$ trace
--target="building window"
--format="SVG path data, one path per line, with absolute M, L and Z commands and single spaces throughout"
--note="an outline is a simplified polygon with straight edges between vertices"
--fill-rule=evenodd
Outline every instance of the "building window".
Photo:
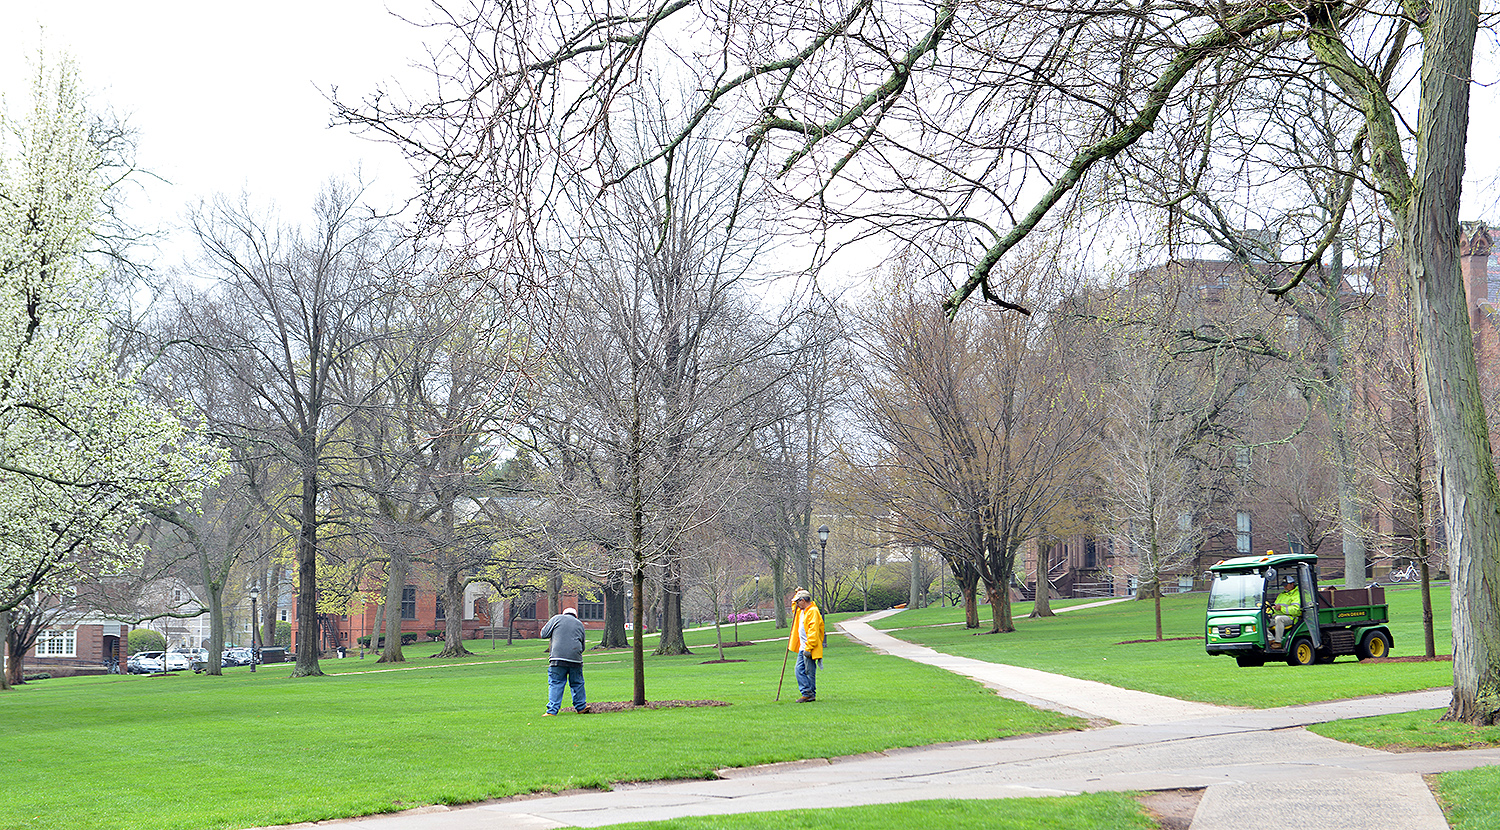
M 444 599 L 441 594 L 435 597 L 436 602 L 435 609 L 435 620 L 444 620 L 446 619 Z
M 1240 469 L 1245 470 L 1249 469 L 1251 462 L 1251 448 L 1247 446 L 1238 446 L 1236 449 L 1236 466 Z
M 35 645 L 35 654 L 39 657 L 76 657 L 76 631 L 71 629 L 67 630 L 46 629 L 38 635 Z
M 400 612 L 402 620 L 416 620 L 416 597 L 417 589 L 413 586 L 403 586 Z
M 602 621 L 604 618 L 604 603 L 601 601 L 597 601 L 580 597 L 578 602 L 577 609 L 580 620 L 589 621 Z
M 1089 539 L 1084 542 L 1083 559 L 1083 567 L 1086 569 L 1093 569 L 1098 567 L 1097 545 L 1095 539 Z
M 1251 535 L 1251 513 L 1244 511 L 1239 511 L 1236 515 L 1236 551 L 1242 555 L 1248 555 L 1252 552 Z
M 474 599 L 473 608 L 473 618 L 476 619 L 483 617 L 487 617 L 489 613 L 489 605 L 487 597 L 478 597 Z
M 532 620 L 536 619 L 536 610 L 537 598 L 535 594 L 523 594 L 514 601 L 514 618 L 525 620 Z

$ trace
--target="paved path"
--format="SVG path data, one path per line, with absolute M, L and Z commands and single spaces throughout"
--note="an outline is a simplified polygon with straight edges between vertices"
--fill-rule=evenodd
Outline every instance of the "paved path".
M 872 628 L 869 623 L 895 613 L 887 611 L 869 615 L 858 620 L 841 623 L 838 627 L 852 638 L 878 651 L 940 668 L 975 679 L 1003 696 L 1043 708 L 1088 718 L 1104 718 L 1124 724 L 1150 724 L 1213 716 L 1230 711 L 1223 707 L 1186 701 L 1031 669 L 954 656 L 898 639 Z
M 1044 707 L 1121 721 L 1115 727 L 1001 740 L 895 750 L 841 759 L 820 759 L 758 768 L 721 770 L 718 780 L 619 785 L 612 791 L 519 798 L 453 808 L 429 807 L 398 814 L 321 823 L 316 826 L 366 830 L 493 830 L 582 826 L 771 810 L 806 809 L 939 798 L 992 798 L 1059 795 L 1096 791 L 1204 789 L 1190 830 L 1444 830 L 1448 827 L 1420 775 L 1500 763 L 1500 750 L 1393 754 L 1340 743 L 1309 733 L 1301 726 L 1337 719 L 1442 707 L 1449 701 L 1446 689 L 1263 710 L 1237 709 L 1191 704 L 1028 670 L 950 657 L 923 649 L 912 657 L 970 675 L 1002 692 Z M 840 626 L 855 639 L 870 637 L 875 647 L 898 654 L 907 651 L 861 621 Z

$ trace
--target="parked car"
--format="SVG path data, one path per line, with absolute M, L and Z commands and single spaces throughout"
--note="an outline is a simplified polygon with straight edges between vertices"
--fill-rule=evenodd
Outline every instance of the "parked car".
M 163 672 L 162 651 L 149 651 L 147 652 L 140 652 L 130 656 L 127 661 L 127 668 L 130 673 L 137 674 L 146 674 Z
M 222 653 L 221 658 L 221 662 L 223 666 L 242 666 L 249 665 L 252 661 L 253 657 L 253 653 L 250 648 L 242 647 L 226 648 Z

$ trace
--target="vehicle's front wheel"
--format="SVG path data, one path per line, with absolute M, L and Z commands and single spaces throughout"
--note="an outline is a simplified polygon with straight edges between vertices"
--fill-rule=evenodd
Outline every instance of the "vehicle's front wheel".
M 1390 645 L 1389 637 L 1382 631 L 1377 630 L 1370 632 L 1361 640 L 1357 649 L 1357 655 L 1360 660 L 1372 658 L 1382 658 L 1388 656 Z
M 1310 640 L 1306 637 L 1298 637 L 1292 644 L 1286 659 L 1288 665 L 1297 666 L 1304 666 L 1313 663 L 1316 658 L 1316 652 Z

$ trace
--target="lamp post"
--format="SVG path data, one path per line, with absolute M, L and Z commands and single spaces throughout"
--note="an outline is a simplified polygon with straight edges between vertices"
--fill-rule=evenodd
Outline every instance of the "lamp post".
M 251 645 L 252 657 L 250 667 L 251 674 L 255 672 L 259 658 L 257 646 L 258 638 L 258 627 L 257 604 L 259 593 L 258 586 L 252 585 L 250 592 L 251 608 L 251 622 L 252 626 L 251 637 Z
M 808 589 L 815 598 L 819 596 L 818 585 L 818 551 L 809 551 L 808 555 L 810 564 L 809 569 L 809 582 Z
M 817 535 L 820 543 L 820 554 L 819 558 L 822 562 L 822 570 L 819 576 L 819 581 L 822 589 L 823 597 L 823 605 L 827 606 L 826 585 L 826 547 L 830 532 L 828 525 L 820 525 L 817 531 Z

